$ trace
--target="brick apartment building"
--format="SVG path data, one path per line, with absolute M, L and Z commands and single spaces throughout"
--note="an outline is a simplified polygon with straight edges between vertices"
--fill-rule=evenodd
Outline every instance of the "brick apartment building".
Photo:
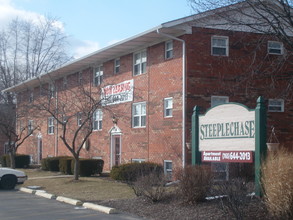
M 288 80 L 288 75 L 292 74 L 292 66 L 282 61 L 290 58 L 286 51 L 286 46 L 273 37 L 241 30 L 237 27 L 229 29 L 210 25 L 214 22 L 211 11 L 161 24 L 157 27 L 76 60 L 60 68 L 5 90 L 11 92 L 16 92 L 18 96 L 18 110 L 32 102 L 37 103 L 41 96 L 40 91 L 43 87 L 55 93 L 51 100 L 67 96 L 74 100 L 76 96 L 70 91 L 82 85 L 94 92 L 103 91 L 104 96 L 108 94 L 111 100 L 97 111 L 94 117 L 94 130 L 89 139 L 89 146 L 81 150 L 81 157 L 90 158 L 102 158 L 105 162 L 104 170 L 110 170 L 112 166 L 122 163 L 148 161 L 156 162 L 164 165 L 166 172 L 186 165 L 191 164 L 191 115 L 195 105 L 200 106 L 202 112 L 215 105 L 228 102 L 238 102 L 255 109 L 257 99 L 261 94 L 267 100 L 268 118 L 268 128 L 274 124 L 280 142 L 288 146 L 293 144 L 293 102 L 282 94 Z M 18 126 L 39 127 L 26 141 L 19 149 L 19 153 L 24 153 L 32 155 L 33 161 L 39 163 L 41 157 L 65 155 L 70 155 L 59 137 L 62 128 L 55 120 L 37 111 L 29 111 L 26 119 L 18 122 Z M 73 126 L 78 126 L 79 120 L 77 115 Z

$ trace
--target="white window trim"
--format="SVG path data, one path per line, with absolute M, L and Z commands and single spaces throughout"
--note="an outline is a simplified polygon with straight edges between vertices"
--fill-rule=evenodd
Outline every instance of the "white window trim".
M 133 76 L 136 76 L 144 74 L 147 72 L 147 50 L 145 49 L 134 53 L 133 54 Z M 138 64 L 135 63 L 135 55 L 138 55 L 136 54 L 140 54 L 140 60 Z M 135 72 L 135 65 L 139 65 L 139 71 L 136 75 Z M 146 58 L 145 56 L 146 59 L 145 62 L 142 62 L 142 54 L 144 53 L 146 54 Z M 145 72 L 142 72 L 142 64 L 145 63 L 146 65 L 146 67 Z
M 172 160 L 165 160 L 163 161 L 164 167 L 163 165 L 164 170 L 164 174 L 167 176 L 170 172 L 171 174 L 170 179 L 172 179 L 173 173 L 173 164 Z M 167 163 L 171 163 L 172 165 L 172 169 L 167 169 L 166 166 Z
M 98 86 L 102 84 L 103 80 L 103 65 L 99 65 L 101 66 L 98 66 L 94 68 L 93 79 L 93 84 L 94 86 Z M 97 82 L 96 83 L 96 78 L 98 78 Z
M 283 55 L 284 53 L 284 47 L 282 42 L 276 41 L 268 41 L 267 46 L 267 48 L 268 54 L 275 55 Z M 276 43 L 280 44 L 280 48 L 275 48 L 269 46 L 270 43 Z M 270 49 L 275 49 L 279 50 L 280 49 L 280 53 L 276 53 L 270 52 Z
M 34 121 L 32 120 L 28 120 L 28 135 L 30 132 L 31 134 L 30 133 L 31 137 L 33 134 L 33 128 L 34 130 L 33 126 L 34 122 L 33 124 Z M 32 133 L 31 133 L 31 132 L 32 132 Z
M 31 104 L 34 100 L 34 92 L 32 91 L 30 91 L 29 97 L 29 101 Z
M 214 107 L 220 104 L 214 104 L 213 102 L 213 98 L 218 98 L 225 99 L 225 102 L 222 104 L 227 103 L 229 103 L 229 96 L 211 96 L 211 107 Z
M 145 159 L 131 159 L 131 162 L 134 163 L 142 163 L 146 161 Z
M 132 106 L 132 128 L 145 128 L 146 126 L 146 116 L 147 112 L 146 113 L 145 115 L 141 114 L 141 111 L 139 115 L 134 115 L 134 107 L 137 105 L 143 105 L 144 103 L 146 109 L 146 102 L 139 102 L 137 103 L 133 103 Z M 134 126 L 134 118 L 135 116 L 139 117 L 139 124 L 138 126 Z M 145 116 L 145 125 L 142 125 L 142 117 Z M 147 111 L 147 109 L 145 110 Z
M 82 123 L 82 115 L 83 113 L 82 112 L 78 112 L 77 115 L 77 126 L 79 126 L 80 127 Z
M 95 131 L 102 130 L 103 113 L 101 109 L 97 109 L 94 113 L 93 118 L 93 131 Z M 97 128 L 94 128 L 94 124 L 95 122 L 99 122 L 96 124 L 98 124 Z M 99 116 L 101 116 L 97 118 L 96 115 L 99 111 L 100 112 Z M 99 121 L 100 123 L 101 121 L 101 127 L 100 125 Z
M 173 117 L 173 97 L 166 97 L 168 98 L 164 98 L 164 118 L 169 118 Z M 168 100 L 171 100 L 172 104 L 172 107 L 171 108 L 167 108 L 167 104 L 166 106 Z M 171 115 L 167 115 L 167 110 L 168 110 L 171 109 Z
M 268 112 L 284 112 L 284 100 L 282 99 L 269 99 L 268 102 Z M 280 106 L 276 105 L 270 105 L 270 101 L 277 101 L 281 102 L 281 105 Z M 270 106 L 274 106 L 281 107 L 281 110 L 280 111 L 276 110 L 270 110 Z
M 48 133 L 50 135 L 54 134 L 55 130 L 54 120 L 55 122 L 54 117 L 48 117 L 48 123 L 47 121 L 48 125 L 47 124 L 48 128 L 47 134 Z
M 56 97 L 56 88 L 54 84 L 53 83 L 49 83 L 49 97 L 52 98 Z
M 214 56 L 229 56 L 229 37 L 225 36 L 220 36 L 214 35 L 216 36 L 212 36 L 211 39 L 211 55 Z M 213 52 L 213 47 L 214 49 L 213 43 L 213 39 L 225 39 L 227 43 L 225 47 L 219 46 L 216 48 L 224 48 L 226 49 L 226 53 L 225 55 L 215 54 Z
M 172 59 L 174 55 L 174 49 L 173 51 L 174 47 L 173 44 L 173 40 L 168 40 L 170 41 L 166 41 L 165 44 L 165 59 Z M 172 48 L 169 48 L 168 50 L 167 46 L 170 42 L 172 44 Z M 168 57 L 167 56 L 168 52 L 169 52 L 172 51 L 172 56 Z
M 83 80 L 82 73 L 82 71 L 79 71 L 78 74 L 78 84 L 81 85 Z
M 121 67 L 120 62 L 120 58 L 116 58 L 114 61 L 114 74 L 118 74 L 120 71 L 120 65 Z M 119 61 L 119 65 L 117 65 L 117 61 Z M 118 72 L 117 70 L 118 67 Z

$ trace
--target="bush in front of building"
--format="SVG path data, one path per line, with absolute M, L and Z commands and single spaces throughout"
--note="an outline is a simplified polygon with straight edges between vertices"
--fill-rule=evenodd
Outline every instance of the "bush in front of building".
M 110 177 L 115 180 L 130 182 L 135 182 L 139 177 L 148 175 L 152 172 L 163 173 L 163 166 L 155 163 L 148 162 L 145 162 L 141 163 L 131 163 L 123 164 L 119 166 L 114 166 L 111 171 L 110 173 Z
M 73 174 L 71 165 L 73 160 L 74 160 L 73 157 L 62 157 L 64 158 L 60 158 L 59 163 L 59 168 L 60 172 L 65 173 L 63 174 L 71 175 Z
M 210 166 L 201 165 L 197 165 L 195 166 L 188 166 L 183 169 L 178 170 L 176 173 L 176 177 L 179 181 L 178 187 L 178 191 L 177 192 L 179 196 L 185 203 L 194 204 L 204 201 L 207 195 L 210 190 L 212 181 L 212 173 L 210 167 Z
M 283 148 L 279 148 L 276 152 L 268 152 L 268 154 L 265 161 L 262 165 L 262 186 L 263 184 L 265 202 L 269 212 L 276 219 L 293 219 L 293 157 L 293 153 Z
M 30 155 L 26 155 L 18 154 L 15 157 L 15 168 L 25 168 L 29 167 L 30 161 Z M 9 167 L 10 165 L 10 156 L 7 154 L 1 156 L 1 161 L 2 167 Z
M 56 157 L 51 157 L 43 158 L 41 161 L 41 169 L 47 171 L 51 171 L 56 172 L 60 171 L 59 167 L 59 163 L 62 158 L 67 158 L 67 156 L 60 156 Z
M 162 200 L 166 197 L 166 188 L 165 186 L 168 181 L 167 177 L 161 172 L 159 173 L 155 171 L 153 171 L 149 173 L 149 174 L 138 177 L 137 179 L 131 186 L 136 196 L 141 196 L 153 202 L 158 202 Z
M 79 162 L 79 175 L 82 176 L 90 176 L 96 174 L 101 174 L 103 170 L 104 161 L 100 159 L 80 159 Z M 74 160 L 72 160 L 71 163 L 71 172 L 74 173 Z

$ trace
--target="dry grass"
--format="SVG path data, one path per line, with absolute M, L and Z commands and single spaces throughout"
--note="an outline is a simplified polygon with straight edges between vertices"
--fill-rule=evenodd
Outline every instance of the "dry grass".
M 135 196 L 131 188 L 126 184 L 116 182 L 104 177 L 81 177 L 79 181 L 74 181 L 72 176 L 67 177 L 63 178 L 46 178 L 34 179 L 37 177 L 60 176 L 62 174 L 55 172 L 49 172 L 37 170 L 25 169 L 24 171 L 28 176 L 29 179 L 21 186 L 41 186 L 43 190 L 58 196 L 63 196 L 84 201 L 95 201 L 117 199 L 125 199 L 134 198 Z
M 272 215 L 278 218 L 285 219 L 292 219 L 293 215 L 293 153 L 281 148 L 275 152 L 269 152 L 265 162 L 262 167 L 263 176 L 262 180 L 265 193 L 265 200 L 269 210 Z

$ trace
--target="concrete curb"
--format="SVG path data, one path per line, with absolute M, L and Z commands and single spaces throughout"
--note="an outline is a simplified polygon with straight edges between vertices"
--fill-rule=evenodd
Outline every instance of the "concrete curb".
M 23 192 L 34 194 L 35 194 L 36 190 L 29 189 L 24 187 L 21 187 L 19 190 Z
M 49 199 L 54 199 L 57 197 L 55 195 L 47 193 L 43 191 L 38 191 L 38 189 L 35 193 L 35 195 Z
M 57 196 L 57 198 L 55 195 L 44 192 L 46 191 L 40 190 L 33 190 L 25 187 L 21 187 L 19 190 L 23 192 L 33 194 L 49 199 L 54 199 L 58 201 L 77 206 L 82 206 L 86 208 L 101 212 L 108 214 L 116 214 L 119 212 L 114 208 L 112 208 L 91 203 L 85 202 L 84 204 L 82 201 L 69 198 L 61 196 Z
M 116 209 L 103 206 L 91 203 L 83 203 L 83 207 L 84 207 L 95 210 L 101 212 L 108 214 L 116 214 L 118 213 Z
M 55 199 L 58 201 L 66 203 L 77 206 L 81 206 L 83 203 L 79 200 L 77 200 L 61 196 L 59 196 Z

